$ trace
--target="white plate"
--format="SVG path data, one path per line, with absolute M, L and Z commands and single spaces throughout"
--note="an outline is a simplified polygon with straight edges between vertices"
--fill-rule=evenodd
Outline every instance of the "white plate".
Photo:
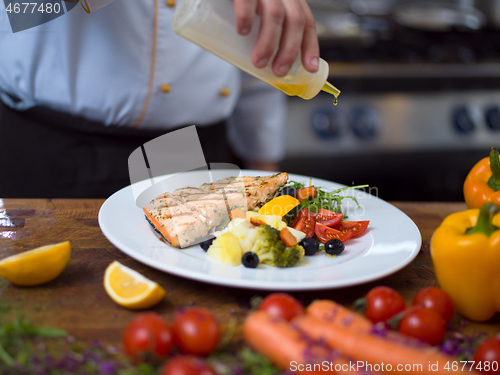
M 307 264 L 289 268 L 278 268 L 260 265 L 255 270 L 241 266 L 226 266 L 208 257 L 198 245 L 183 249 L 174 248 L 163 242 L 146 220 L 142 211 L 135 203 L 131 185 L 118 191 L 105 201 L 99 212 L 99 224 L 104 234 L 112 244 L 131 257 L 145 264 L 168 273 L 204 282 L 234 287 L 268 290 L 313 290 L 345 287 L 364 283 L 378 279 L 396 272 L 411 262 L 418 253 L 421 245 L 421 234 L 411 219 L 394 206 L 372 195 L 359 190 L 346 190 L 341 195 L 354 195 L 360 204 L 358 208 L 351 199 L 343 199 L 343 206 L 348 216 L 348 220 L 371 220 L 368 229 L 360 238 L 348 240 L 343 254 L 335 258 L 327 257 L 323 252 L 305 259 Z M 336 183 L 312 178 L 312 184 L 328 189 L 335 189 L 345 186 Z M 242 176 L 262 176 L 270 173 L 262 171 L 242 170 Z M 290 174 L 289 180 L 309 182 L 310 178 L 305 176 Z M 185 186 L 186 174 L 180 174 L 176 177 L 179 187 Z

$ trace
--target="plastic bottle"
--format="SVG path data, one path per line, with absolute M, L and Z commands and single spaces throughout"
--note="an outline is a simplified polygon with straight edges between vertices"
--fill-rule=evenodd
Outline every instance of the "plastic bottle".
M 314 97 L 322 90 L 335 96 L 335 103 L 340 91 L 327 82 L 329 71 L 328 63 L 321 58 L 319 62 L 319 70 L 315 73 L 311 73 L 303 68 L 300 55 L 292 66 L 288 74 L 284 77 L 276 77 L 272 71 L 271 63 L 263 69 L 256 68 L 251 61 L 251 55 L 257 40 L 260 23 L 260 16 L 256 17 L 250 34 L 243 36 L 236 32 L 235 26 L 234 3 L 229 0 L 184 0 L 178 5 L 174 15 L 173 28 L 176 33 L 237 67 L 251 75 L 265 82 L 290 96 L 298 96 L 304 99 L 310 99 Z

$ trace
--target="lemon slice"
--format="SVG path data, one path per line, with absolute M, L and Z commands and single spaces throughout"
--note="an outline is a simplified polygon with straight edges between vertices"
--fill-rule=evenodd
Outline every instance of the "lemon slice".
M 24 286 L 32 286 L 44 284 L 54 279 L 62 273 L 69 261 L 71 254 L 71 246 L 69 241 L 44 246 L 8 257 L 0 261 L 0 275 L 15 285 Z
M 139 273 L 125 266 L 117 261 L 113 261 L 106 269 L 104 277 L 104 287 L 107 293 L 113 301 L 122 306 L 127 308 L 136 310 L 141 309 L 146 309 L 155 305 L 165 296 L 166 292 L 159 284 L 148 279 Z
M 299 200 L 289 195 L 283 195 L 275 198 L 270 201 L 260 208 L 258 212 L 259 214 L 280 216 L 282 217 L 299 204 Z

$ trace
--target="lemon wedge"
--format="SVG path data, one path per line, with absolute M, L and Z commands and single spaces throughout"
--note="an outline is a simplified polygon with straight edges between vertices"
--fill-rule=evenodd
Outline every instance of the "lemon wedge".
M 155 305 L 165 296 L 166 292 L 159 284 L 148 279 L 139 273 L 125 266 L 117 261 L 113 261 L 106 269 L 104 277 L 104 288 L 112 300 L 123 307 L 135 310 L 146 309 Z
M 272 215 L 279 216 L 283 217 L 285 215 L 300 203 L 299 200 L 289 195 L 282 195 L 274 198 L 259 209 L 258 213 L 265 215 Z
M 8 257 L 0 261 L 0 275 L 7 280 L 16 285 L 23 286 L 32 286 L 44 284 L 54 279 L 62 273 L 69 261 L 71 254 L 71 246 L 69 241 L 44 246 Z

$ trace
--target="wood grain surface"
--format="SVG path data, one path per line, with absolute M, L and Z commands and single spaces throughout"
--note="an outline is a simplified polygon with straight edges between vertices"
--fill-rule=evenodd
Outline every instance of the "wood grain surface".
M 104 200 L 93 200 L 0 199 L 0 258 L 44 245 L 69 240 L 72 245 L 72 256 L 66 270 L 54 281 L 40 287 L 17 287 L 4 280 L 0 280 L 0 307 L 5 308 L 4 315 L 6 319 L 22 314 L 37 324 L 64 328 L 78 339 L 86 341 L 102 340 L 111 344 L 119 344 L 124 326 L 138 313 L 119 307 L 108 297 L 103 287 L 104 269 L 116 259 L 162 285 L 167 291 L 166 298 L 152 310 L 172 319 L 176 310 L 191 305 L 204 306 L 214 311 L 223 325 L 227 322 L 231 314 L 236 314 L 239 328 L 250 308 L 250 299 L 254 296 L 266 296 L 266 292 L 224 287 L 193 281 L 161 272 L 140 263 L 121 252 L 106 239 L 98 225 L 98 211 Z M 403 269 L 383 279 L 353 287 L 309 292 L 291 293 L 305 304 L 319 298 L 330 298 L 349 306 L 376 285 L 387 285 L 399 291 L 409 304 L 418 289 L 429 286 L 437 286 L 429 249 L 429 241 L 434 230 L 448 214 L 466 209 L 464 203 L 427 203 L 391 202 L 415 222 L 422 234 L 423 242 L 421 250 L 413 262 Z M 500 313 L 485 324 L 468 322 L 456 313 L 452 321 L 453 327 L 472 332 L 485 331 L 492 334 L 500 331 Z M 235 339 L 240 338 L 241 330 L 237 329 Z

